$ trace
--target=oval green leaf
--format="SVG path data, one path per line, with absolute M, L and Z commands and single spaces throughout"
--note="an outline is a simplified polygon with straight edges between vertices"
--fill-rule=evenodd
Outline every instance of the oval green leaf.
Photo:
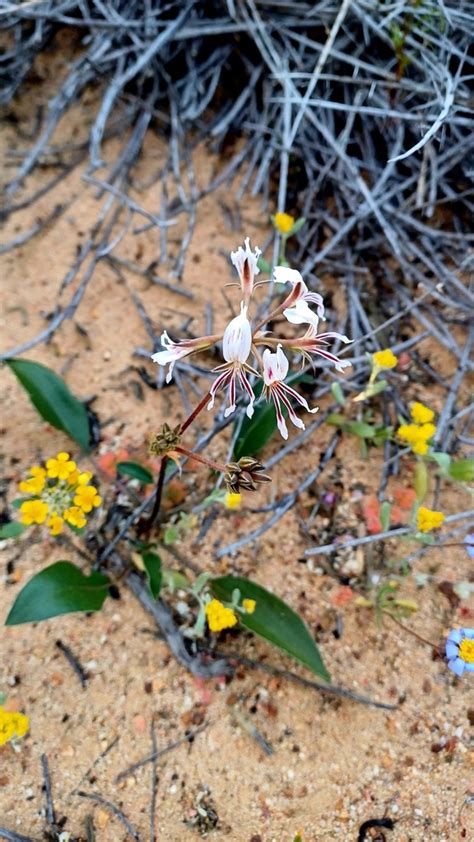
M 116 469 L 119 474 L 130 477 L 130 478 L 139 480 L 144 485 L 148 485 L 153 483 L 153 476 L 150 470 L 139 463 L 132 461 L 123 461 L 116 464 Z
M 162 582 L 162 562 L 160 557 L 153 551 L 146 551 L 142 553 L 143 563 L 146 571 L 149 588 L 154 599 L 157 599 L 160 593 Z
M 325 681 L 330 682 L 330 676 L 323 662 L 318 649 L 305 623 L 287 604 L 264 588 L 243 577 L 225 576 L 210 581 L 210 587 L 217 598 L 226 602 L 232 602 L 232 593 L 236 588 L 240 591 L 241 599 L 253 599 L 256 603 L 254 614 L 239 614 L 240 623 L 251 631 L 289 654 Z
M 90 434 L 89 423 L 86 408 L 70 391 L 62 378 L 49 368 L 41 364 L 27 360 L 19 359 L 10 359 L 5 361 L 28 394 L 33 405 L 43 419 L 56 428 L 63 431 L 79 444 L 84 451 L 90 451 Z
M 11 522 L 4 524 L 0 527 L 0 539 L 15 538 L 22 534 L 25 528 L 23 524 L 17 521 L 11 521 Z
M 466 458 L 451 462 L 448 470 L 451 477 L 457 481 L 466 482 L 474 481 L 474 459 Z
M 19 593 L 6 619 L 6 625 L 10 626 L 28 622 L 36 622 L 60 615 L 75 612 L 97 611 L 101 608 L 107 595 L 110 582 L 101 572 L 93 572 L 89 577 L 69 561 L 58 561 L 34 576 Z

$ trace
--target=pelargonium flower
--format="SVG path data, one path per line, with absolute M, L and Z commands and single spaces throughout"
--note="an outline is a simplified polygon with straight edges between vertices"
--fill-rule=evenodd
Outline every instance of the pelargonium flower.
M 275 408 L 278 428 L 283 438 L 288 439 L 288 431 L 282 410 L 282 404 L 286 407 L 290 419 L 295 426 L 304 430 L 305 426 L 303 422 L 296 414 L 292 406 L 290 398 L 295 400 L 307 411 L 313 413 L 317 412 L 319 408 L 310 409 L 306 400 L 292 388 L 283 382 L 288 373 L 289 363 L 279 343 L 276 353 L 272 353 L 267 347 L 263 354 L 263 366 L 264 390 L 267 400 L 273 400 Z
M 186 356 L 206 349 L 216 342 L 219 336 L 209 336 L 175 342 L 170 339 L 166 330 L 164 330 L 160 338 L 164 350 L 154 353 L 151 357 L 152 360 L 160 365 L 165 366 L 169 364 L 169 368 L 166 377 L 166 382 L 168 383 L 172 380 L 174 366 L 176 362 Z
M 456 675 L 461 676 L 466 671 L 474 673 L 474 629 L 464 628 L 456 630 L 452 630 L 448 636 L 446 643 L 446 656 L 448 659 L 448 668 L 452 670 Z
M 256 397 L 246 374 L 252 374 L 259 376 L 258 372 L 246 362 L 250 354 L 252 343 L 252 330 L 247 315 L 247 308 L 242 302 L 241 307 L 241 313 L 228 324 L 225 330 L 223 338 L 223 355 L 226 362 L 214 368 L 213 371 L 220 373 L 209 390 L 211 398 L 208 404 L 208 410 L 213 409 L 216 393 L 228 385 L 229 405 L 224 412 L 225 418 L 236 410 L 236 391 L 237 379 L 249 398 L 249 403 L 246 409 L 247 416 L 251 418 L 254 412 L 253 405 Z
M 284 344 L 294 350 L 299 352 L 307 359 L 311 362 L 311 355 L 319 355 L 333 363 L 337 371 L 341 372 L 346 368 L 352 365 L 349 361 L 341 359 L 327 350 L 329 344 L 329 340 L 337 340 L 342 342 L 348 344 L 352 341 L 345 335 L 335 332 L 329 332 L 318 334 L 316 325 L 310 325 L 303 337 L 290 340 L 284 340 Z
M 250 247 L 250 239 L 248 236 L 244 241 L 245 250 L 241 245 L 235 252 L 231 252 L 231 260 L 238 273 L 245 304 L 248 304 L 253 291 L 255 275 L 259 274 L 258 261 L 262 251 L 256 247 L 253 253 Z
M 288 321 L 293 324 L 305 324 L 314 325 L 317 331 L 319 319 L 324 319 L 324 306 L 321 294 L 310 292 L 299 271 L 280 266 L 276 266 L 274 270 L 273 276 L 275 283 L 280 283 L 282 284 L 291 283 L 297 295 L 292 305 L 284 310 L 283 314 Z M 310 304 L 316 305 L 317 311 L 316 315 L 310 308 Z

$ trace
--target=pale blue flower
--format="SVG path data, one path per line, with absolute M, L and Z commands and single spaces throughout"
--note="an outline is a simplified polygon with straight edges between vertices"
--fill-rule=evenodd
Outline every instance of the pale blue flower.
M 446 642 L 446 656 L 448 660 L 448 668 L 452 670 L 457 676 L 462 676 L 465 671 L 474 673 L 474 629 L 463 628 L 456 630 L 452 630 L 449 635 Z

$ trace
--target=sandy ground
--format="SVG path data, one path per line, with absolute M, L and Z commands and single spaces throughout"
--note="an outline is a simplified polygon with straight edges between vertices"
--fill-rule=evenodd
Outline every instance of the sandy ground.
M 209 838 L 234 842 L 290 842 L 298 830 L 305 840 L 355 840 L 361 821 L 386 816 L 396 820 L 395 829 L 383 831 L 388 842 L 441 842 L 474 838 L 473 811 L 466 799 L 474 794 L 474 751 L 469 742 L 474 703 L 470 677 L 458 682 L 431 650 L 389 621 L 379 630 L 370 614 L 341 599 L 340 581 L 319 566 L 302 562 L 303 550 L 323 537 L 327 523 L 318 514 L 307 535 L 302 527 L 317 497 L 337 483 L 341 498 L 336 517 L 346 519 L 353 534 L 364 534 L 359 499 L 376 490 L 380 467 L 378 452 L 364 462 L 347 436 L 320 480 L 272 531 L 231 558 L 215 560 L 215 548 L 261 523 L 264 516 L 246 511 L 220 513 L 201 544 L 193 543 L 195 532 L 179 549 L 206 570 L 250 574 L 300 611 L 315 635 L 335 683 L 397 706 L 389 712 L 335 699 L 270 676 L 242 668 L 231 682 L 196 680 L 175 663 L 164 644 L 150 635 L 151 621 L 124 587 L 119 601 L 108 600 L 100 615 L 58 618 L 38 625 L 4 628 L 1 633 L 0 692 L 8 693 L 10 706 L 23 709 L 31 719 L 31 731 L 18 754 L 8 745 L 0 749 L 0 824 L 40 840 L 46 825 L 40 755 L 48 756 L 57 818 L 74 838 L 87 839 L 87 817 L 92 817 L 96 840 L 108 842 L 132 838 L 108 807 L 78 795 L 78 791 L 98 794 L 121 809 L 143 840 L 148 839 L 152 778 L 149 764 L 116 783 L 117 774 L 150 752 L 152 722 L 159 750 L 205 724 L 192 741 L 179 745 L 159 759 L 155 831 L 157 840 L 194 840 L 201 831 L 186 824 L 199 802 L 218 814 L 217 826 L 209 830 Z M 201 202 L 182 282 L 196 297 L 191 302 L 124 270 L 125 286 L 105 261 L 99 263 L 76 316 L 59 330 L 48 346 L 38 346 L 24 355 L 62 372 L 70 388 L 82 399 L 96 398 L 93 406 L 103 424 L 100 452 L 127 450 L 140 455 L 150 434 L 163 422 L 182 419 L 183 405 L 175 386 L 159 392 L 147 388 L 129 366 L 144 363 L 131 355 L 138 346 L 151 347 L 129 291 L 137 291 L 158 333 L 164 326 L 176 333 L 189 316 L 196 334 L 202 332 L 205 304 L 212 300 L 217 330 L 230 316 L 221 289 L 232 278 L 225 256 L 247 234 L 260 243 L 268 228 L 256 201 L 240 208 L 242 223 L 233 231 L 219 201 L 232 206 L 227 189 Z M 93 189 L 81 180 L 78 168 L 34 206 L 14 214 L 4 227 L 2 241 L 9 241 L 66 200 L 70 207 L 36 237 L 2 257 L 2 349 L 9 349 L 45 328 L 45 315 L 54 309 L 59 286 L 96 218 L 98 205 Z M 27 466 L 71 445 L 65 436 L 42 423 L 8 369 L 0 370 L 3 405 L 2 483 L 9 501 L 17 495 L 17 484 Z M 402 596 L 415 599 L 420 609 L 407 623 L 421 635 L 439 644 L 454 624 L 473 625 L 473 608 L 464 601 L 453 607 L 439 588 L 439 582 L 468 580 L 470 564 L 462 547 L 431 551 L 414 563 L 415 572 L 428 574 L 426 587 L 417 590 L 411 575 L 401 584 Z M 51 540 L 44 544 L 30 534 L 18 543 L 4 541 L 0 583 L 0 623 L 23 584 L 46 563 L 65 557 L 80 563 L 80 558 Z M 247 504 L 258 507 L 298 484 L 329 441 L 333 429 L 323 426 L 304 448 L 281 463 L 273 473 L 273 482 Z M 156 232 L 125 236 L 116 253 L 145 266 L 159 255 Z M 221 644 L 278 666 L 295 667 L 263 643 L 242 635 Z M 150 132 L 137 176 L 146 179 L 163 161 L 162 143 Z M 440 499 L 444 512 L 455 513 L 469 508 L 469 496 L 463 488 L 445 485 Z M 205 470 L 184 474 L 184 484 L 194 503 L 211 490 Z M 61 140 L 80 137 L 91 114 L 86 103 L 63 125 Z M 449 377 L 456 365 L 446 351 L 425 340 L 420 350 Z M 90 677 L 84 688 L 56 644 L 58 638 L 70 647 Z M 246 716 L 274 749 L 270 757 L 237 723 L 235 711 Z M 6 124 L 2 136 L 4 153 L 24 147 L 14 126 Z M 440 411 L 443 394 L 419 386 L 409 397 L 425 400 Z M 380 556 L 370 550 L 358 556 L 361 583 L 369 566 L 376 567 Z M 202 153 L 196 168 L 203 184 L 216 162 Z M 214 439 L 208 455 L 225 458 L 228 433 Z M 143 206 L 157 208 L 155 187 L 138 194 Z M 385 560 L 401 558 L 413 545 L 391 545 Z M 408 459 L 395 484 L 410 486 L 412 465 Z M 29 180 L 30 191 L 52 176 L 47 167 Z M 20 128 L 28 123 L 29 107 L 23 100 L 16 110 Z M 170 235 L 170 250 L 176 254 L 181 230 Z M 264 461 L 281 445 L 275 439 L 264 451 Z M 338 615 L 343 626 L 342 637 L 334 636 Z M 46 71 L 41 95 L 46 96 L 50 77 Z M 337 279 L 329 284 L 338 304 Z M 117 153 L 113 140 L 106 149 L 109 157 Z M 105 477 L 100 488 L 108 497 Z

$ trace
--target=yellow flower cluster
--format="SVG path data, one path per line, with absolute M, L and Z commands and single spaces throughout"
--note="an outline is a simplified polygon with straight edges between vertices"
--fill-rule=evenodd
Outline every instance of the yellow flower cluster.
M 295 220 L 293 216 L 284 212 L 279 212 L 274 215 L 273 219 L 274 227 L 279 233 L 284 235 L 290 232 L 294 224 Z
M 413 452 L 418 455 L 425 455 L 428 451 L 429 447 L 428 442 L 433 437 L 436 432 L 436 425 L 431 422 L 434 417 L 434 412 L 423 404 L 416 402 L 411 408 L 410 413 L 414 423 L 400 425 L 398 429 L 397 433 L 400 438 L 410 444 Z
M 213 632 L 218 632 L 224 629 L 233 627 L 237 624 L 238 620 L 237 616 L 233 610 L 225 606 L 218 599 L 213 599 L 205 605 L 205 611 L 209 628 Z
M 387 349 L 381 351 L 375 352 L 372 356 L 373 364 L 380 369 L 391 369 L 395 367 L 398 362 L 398 358 L 394 354 L 391 349 Z
M 441 512 L 431 510 L 422 506 L 418 509 L 417 516 L 417 527 L 420 532 L 428 532 L 441 526 L 445 519 L 445 515 Z
M 256 601 L 252 599 L 245 599 L 242 601 L 242 605 L 244 609 L 247 614 L 253 614 L 255 610 L 256 605 Z
M 0 746 L 2 746 L 13 738 L 22 738 L 29 731 L 29 720 L 27 716 L 18 712 L 10 712 L 4 709 L 4 707 L 0 706 Z
M 31 495 L 32 499 L 23 501 L 20 506 L 21 522 L 27 526 L 46 523 L 51 535 L 55 536 L 61 533 L 65 523 L 77 528 L 83 528 L 87 522 L 86 514 L 102 504 L 102 499 L 94 486 L 89 484 L 92 477 L 91 472 L 80 472 L 75 463 L 67 452 L 61 452 L 46 461 L 46 467 L 34 466 L 29 471 L 30 475 L 28 479 L 20 483 L 20 491 Z
M 226 508 L 230 510 L 239 509 L 242 501 L 242 493 L 227 492 L 224 499 L 224 504 Z

